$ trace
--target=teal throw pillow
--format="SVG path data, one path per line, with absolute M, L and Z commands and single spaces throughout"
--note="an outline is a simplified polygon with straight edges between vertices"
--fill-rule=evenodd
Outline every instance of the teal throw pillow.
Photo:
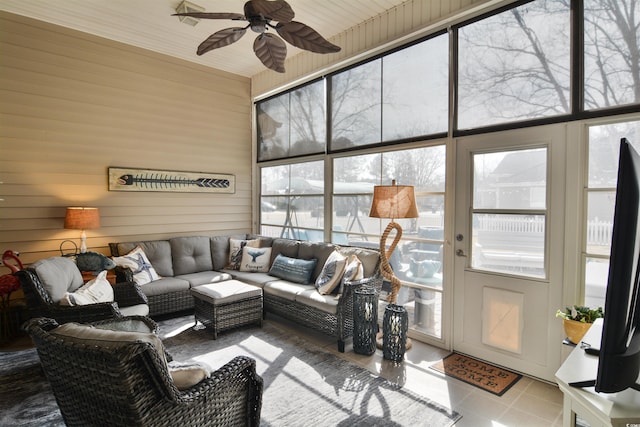
M 269 271 L 269 275 L 300 284 L 307 284 L 311 283 L 311 279 L 318 259 L 307 260 L 291 258 L 278 254 Z

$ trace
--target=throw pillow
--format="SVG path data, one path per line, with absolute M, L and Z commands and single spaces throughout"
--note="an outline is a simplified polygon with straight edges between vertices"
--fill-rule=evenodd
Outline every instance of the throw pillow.
M 107 272 L 108 271 L 104 270 L 98 274 L 96 278 L 88 282 L 74 292 L 66 292 L 65 294 L 59 302 L 60 305 L 69 306 L 84 305 L 105 302 L 114 302 L 114 292 L 112 286 L 106 278 Z
M 278 254 L 269 272 L 269 275 L 300 284 L 309 284 L 318 259 L 306 260 L 291 258 Z
M 229 258 L 227 266 L 225 267 L 226 269 L 239 270 L 242 260 L 244 247 L 252 247 L 257 248 L 261 245 L 259 239 L 247 240 L 242 240 L 230 238 L 229 241 L 230 245 L 229 252 Z
M 197 384 L 203 380 L 210 377 L 211 369 L 203 364 L 196 362 L 182 362 L 170 361 L 168 365 L 169 372 L 173 380 L 175 386 L 180 390 L 185 390 Z
M 116 264 L 118 266 L 131 269 L 134 281 L 139 285 L 144 285 L 156 280 L 160 279 L 160 277 L 155 270 L 141 247 L 137 246 L 136 248 L 124 256 L 118 257 L 114 257 L 113 260 Z
M 364 278 L 364 268 L 362 263 L 358 256 L 353 254 L 348 257 L 345 269 L 343 275 L 342 279 L 340 282 L 340 287 L 336 287 L 332 293 L 333 294 L 342 294 L 345 281 L 353 281 L 360 280 Z
M 322 270 L 318 276 L 315 283 L 316 289 L 323 295 L 328 295 L 339 285 L 345 269 L 347 261 L 347 258 L 337 250 L 334 250 L 327 259 Z
M 271 248 L 256 248 L 245 246 L 242 251 L 242 259 L 240 267 L 240 271 L 247 272 L 269 272 L 269 264 L 271 256 Z

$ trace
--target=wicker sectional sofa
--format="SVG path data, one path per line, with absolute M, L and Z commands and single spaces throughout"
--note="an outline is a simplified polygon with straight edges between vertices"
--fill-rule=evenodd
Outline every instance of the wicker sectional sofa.
M 151 316 L 157 316 L 192 309 L 195 305 L 189 289 L 200 285 L 234 279 L 263 288 L 264 308 L 266 313 L 273 313 L 336 337 L 339 351 L 344 351 L 345 339 L 353 334 L 353 291 L 361 286 L 370 286 L 380 290 L 382 279 L 379 273 L 379 251 L 357 247 L 335 245 L 330 243 L 301 241 L 248 234 L 218 236 L 184 236 L 163 240 L 109 243 L 112 256 L 119 257 L 126 255 L 137 247 L 141 248 L 161 279 L 140 286 L 147 297 Z M 258 239 L 260 248 L 270 248 L 270 266 L 279 255 L 302 260 L 317 259 L 309 285 L 296 283 L 273 276 L 266 272 L 241 271 L 229 268 L 230 239 L 246 241 Z M 355 281 L 343 281 L 341 295 L 321 295 L 314 286 L 315 280 L 321 272 L 327 259 L 337 249 L 345 256 L 356 255 L 362 264 L 363 279 Z M 129 281 L 133 279 L 132 270 L 116 267 L 117 281 Z

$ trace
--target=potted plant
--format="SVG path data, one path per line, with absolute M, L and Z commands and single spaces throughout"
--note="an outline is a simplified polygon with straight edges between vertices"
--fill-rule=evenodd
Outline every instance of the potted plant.
M 563 326 L 568 339 L 574 344 L 578 344 L 586 333 L 595 319 L 603 317 L 603 308 L 599 307 L 595 309 L 583 306 L 575 306 L 575 305 L 562 310 L 558 310 L 556 313 L 556 317 L 561 317 L 563 320 Z

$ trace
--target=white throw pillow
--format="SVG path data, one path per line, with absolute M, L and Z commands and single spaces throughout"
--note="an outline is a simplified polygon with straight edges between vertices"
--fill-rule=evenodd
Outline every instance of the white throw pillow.
M 84 305 L 105 302 L 114 302 L 114 294 L 112 286 L 106 278 L 107 272 L 108 271 L 104 270 L 98 274 L 96 278 L 90 281 L 72 293 L 66 292 L 58 304 L 62 305 L 69 306 Z
M 113 260 L 116 264 L 118 266 L 131 269 L 134 281 L 139 285 L 144 285 L 156 280 L 160 279 L 160 277 L 155 270 L 141 247 L 137 246 L 136 248 L 124 256 L 118 257 L 114 257 Z
M 185 390 L 197 384 L 203 380 L 210 377 L 211 368 L 202 363 L 196 362 L 182 362 L 170 361 L 168 365 L 169 372 L 176 387 L 180 390 Z
M 242 260 L 240 266 L 240 271 L 247 272 L 268 272 L 270 267 L 269 263 L 271 256 L 271 248 L 257 248 L 246 246 L 242 250 Z
M 355 281 L 360 280 L 364 278 L 364 268 L 362 263 L 360 259 L 354 253 L 348 257 L 347 264 L 344 271 L 342 279 L 340 283 L 340 287 L 335 289 L 333 293 L 338 295 L 342 294 L 345 281 Z
M 347 258 L 337 250 L 334 250 L 326 261 L 321 272 L 315 282 L 316 289 L 323 295 L 328 295 L 340 284 L 346 265 Z
M 260 245 L 260 239 L 248 240 L 244 240 L 229 238 L 230 245 L 228 265 L 225 268 L 239 271 L 243 256 L 243 247 L 249 247 L 258 248 Z

